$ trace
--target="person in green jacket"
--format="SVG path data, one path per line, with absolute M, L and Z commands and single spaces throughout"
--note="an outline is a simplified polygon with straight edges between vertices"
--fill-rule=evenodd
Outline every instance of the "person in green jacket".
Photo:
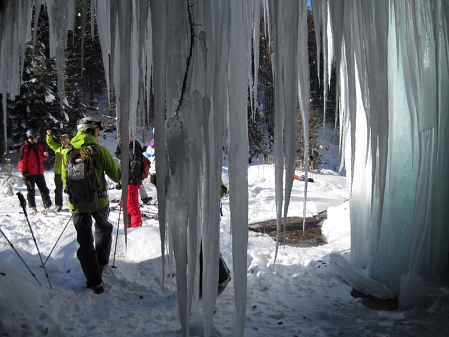
M 77 234 L 77 239 L 79 246 L 77 253 L 83 272 L 86 278 L 87 287 L 93 289 L 94 293 L 101 294 L 104 290 L 102 283 L 102 271 L 108 266 L 112 242 L 112 235 L 113 225 L 108 221 L 109 211 L 108 186 L 105 178 L 105 174 L 112 180 L 117 183 L 121 180 L 121 172 L 120 168 L 107 148 L 98 144 L 98 139 L 103 128 L 102 123 L 95 118 L 91 117 L 86 117 L 81 119 L 77 127 L 78 131 L 69 144 L 69 148 L 73 147 L 77 149 L 88 146 L 94 146 L 96 159 L 95 175 L 102 190 L 98 192 L 98 201 L 90 205 L 76 207 L 69 202 L 69 209 L 73 216 L 73 221 Z M 62 180 L 65 186 L 67 186 L 66 170 L 62 169 Z M 62 165 L 66 168 L 67 157 L 67 153 L 64 153 Z M 95 221 L 95 235 L 92 234 L 92 217 Z
M 60 138 L 60 144 L 54 141 L 52 135 L 52 130 L 46 130 L 46 141 L 48 145 L 55 153 L 54 173 L 55 191 L 54 189 L 55 196 L 55 200 L 54 211 L 61 211 L 63 204 L 63 184 L 61 176 L 62 170 L 62 162 L 64 154 L 68 151 L 68 145 L 70 141 L 70 136 L 67 134 L 63 134 Z
M 226 186 L 223 182 L 222 180 L 221 182 L 221 198 L 222 198 L 228 194 L 229 193 L 229 189 L 228 186 Z

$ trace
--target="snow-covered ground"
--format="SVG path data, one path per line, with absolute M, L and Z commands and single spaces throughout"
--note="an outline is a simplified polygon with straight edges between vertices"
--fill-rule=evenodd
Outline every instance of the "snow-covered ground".
M 111 211 L 110 221 L 114 226 L 114 241 L 110 263 L 114 267 L 104 277 L 106 291 L 98 296 L 85 287 L 85 280 L 76 256 L 77 245 L 75 231 L 67 211 L 48 216 L 38 215 L 30 216 L 29 220 L 46 269 L 42 268 L 37 249 L 17 196 L 7 196 L 3 188 L 0 200 L 0 228 L 29 267 L 29 271 L 3 236 L 0 237 L 0 336 L 181 336 L 181 331 L 178 319 L 175 282 L 167 277 L 163 282 L 158 222 L 147 217 L 142 227 L 128 230 L 128 241 L 125 247 L 123 221 L 119 226 L 117 245 L 115 250 L 117 224 L 120 216 L 118 211 Z M 324 168 L 320 173 L 311 173 L 315 183 L 309 183 L 307 210 L 310 216 L 328 209 L 328 217 L 321 226 L 328 243 L 317 247 L 303 248 L 281 246 L 274 266 L 275 240 L 264 234 L 250 232 L 247 252 L 248 290 L 246 314 L 245 336 L 447 336 L 449 332 L 449 306 L 447 298 L 427 309 L 414 309 L 406 312 L 376 310 L 365 307 L 361 300 L 351 297 L 351 287 L 330 266 L 331 253 L 337 253 L 348 259 L 350 252 L 350 233 L 348 199 L 346 178 Z M 249 224 L 275 218 L 274 167 L 267 165 L 252 165 L 248 169 Z M 232 280 L 227 288 L 218 298 L 213 322 L 215 335 L 232 336 L 234 308 L 234 284 Z M 232 272 L 232 256 L 230 226 L 229 201 L 227 196 L 223 201 L 220 249 Z M 302 216 L 304 182 L 294 180 L 289 216 Z M 192 319 L 191 336 L 201 335 L 201 309 L 199 317 Z M 26 190 L 16 169 L 14 191 L 26 194 Z M 113 135 L 99 141 L 114 151 L 116 143 Z M 54 190 L 53 171 L 45 171 L 45 177 L 50 190 Z M 109 191 L 111 200 L 120 198 L 120 191 L 113 189 Z M 155 190 L 148 182 L 145 186 L 150 196 L 155 196 Z M 223 179 L 227 180 L 227 168 L 223 166 Z M 38 209 L 43 207 L 37 191 Z M 0 186 L 4 186 L 3 175 Z

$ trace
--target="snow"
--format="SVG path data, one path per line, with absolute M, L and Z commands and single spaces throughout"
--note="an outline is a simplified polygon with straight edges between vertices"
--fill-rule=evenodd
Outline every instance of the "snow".
M 178 317 L 176 278 L 172 279 L 166 275 L 174 271 L 172 266 L 162 274 L 162 262 L 159 226 L 156 220 L 145 218 L 142 228 L 128 230 L 128 244 L 125 248 L 122 215 L 117 211 L 111 211 L 110 221 L 114 226 L 110 266 L 115 266 L 104 275 L 105 293 L 97 295 L 85 287 L 85 279 L 76 256 L 77 245 L 75 231 L 68 211 L 46 216 L 38 215 L 28 217 L 44 263 L 52 252 L 45 265 L 48 276 L 47 280 L 24 214 L 16 195 L 7 195 L 7 189 L 3 189 L 0 204 L 0 227 L 37 278 L 33 277 L 2 235 L 0 239 L 0 335 L 17 336 L 182 336 L 181 325 Z M 301 248 L 290 246 L 280 246 L 274 266 L 275 241 L 267 235 L 249 231 L 247 256 L 245 263 L 248 290 L 244 328 L 244 336 L 310 336 L 399 335 L 442 336 L 449 332 L 449 289 L 440 289 L 439 298 L 425 308 L 417 308 L 407 311 L 390 311 L 369 309 L 358 299 L 351 297 L 352 287 L 337 274 L 340 264 L 348 263 L 350 255 L 349 194 L 345 177 L 326 169 L 309 173 L 315 182 L 308 184 L 307 216 L 327 210 L 327 218 L 321 227 L 328 243 L 317 247 Z M 233 256 L 230 223 L 230 199 L 228 195 L 222 200 L 223 214 L 220 224 L 220 250 L 231 271 L 232 280 L 225 291 L 218 297 L 215 305 L 211 331 L 211 336 L 232 336 L 235 312 Z M 248 219 L 250 224 L 275 218 L 275 168 L 270 165 L 253 165 L 248 168 Z M 304 182 L 294 180 L 288 216 L 302 216 Z M 202 308 L 203 300 L 199 300 L 200 311 L 190 319 L 190 336 L 202 336 L 203 323 Z M 26 189 L 15 168 L 12 173 L 15 178 L 14 193 L 21 192 L 26 196 Z M 116 144 L 113 136 L 99 141 L 113 152 Z M 367 281 L 362 270 L 351 273 L 355 283 Z M 53 190 L 53 171 L 44 171 L 48 187 Z M 145 186 L 150 196 L 156 197 L 155 188 L 145 181 Z M 120 190 L 110 189 L 110 200 L 119 199 Z M 228 169 L 225 165 L 222 170 L 223 181 L 229 181 Z M 116 250 L 115 243 L 119 216 L 120 220 Z M 37 190 L 37 206 L 43 207 Z M 2 174 L 0 183 L 4 187 L 5 179 Z M 332 266 L 334 260 L 341 262 Z

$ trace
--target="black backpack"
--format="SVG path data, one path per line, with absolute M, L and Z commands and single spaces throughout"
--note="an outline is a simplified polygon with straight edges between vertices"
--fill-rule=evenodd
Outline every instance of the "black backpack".
M 98 195 L 101 190 L 95 175 L 95 161 L 96 152 L 93 146 L 89 146 L 78 149 L 72 147 L 67 151 L 66 174 L 66 183 L 67 187 L 66 191 L 69 196 L 70 203 L 76 207 L 83 206 L 88 206 L 97 203 L 98 199 Z

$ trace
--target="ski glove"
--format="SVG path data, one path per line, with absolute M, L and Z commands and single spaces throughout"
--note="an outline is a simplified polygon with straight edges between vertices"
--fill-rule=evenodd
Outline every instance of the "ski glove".
M 22 179 L 24 180 L 25 184 L 28 184 L 29 180 L 28 179 L 28 174 L 26 172 L 22 172 Z

